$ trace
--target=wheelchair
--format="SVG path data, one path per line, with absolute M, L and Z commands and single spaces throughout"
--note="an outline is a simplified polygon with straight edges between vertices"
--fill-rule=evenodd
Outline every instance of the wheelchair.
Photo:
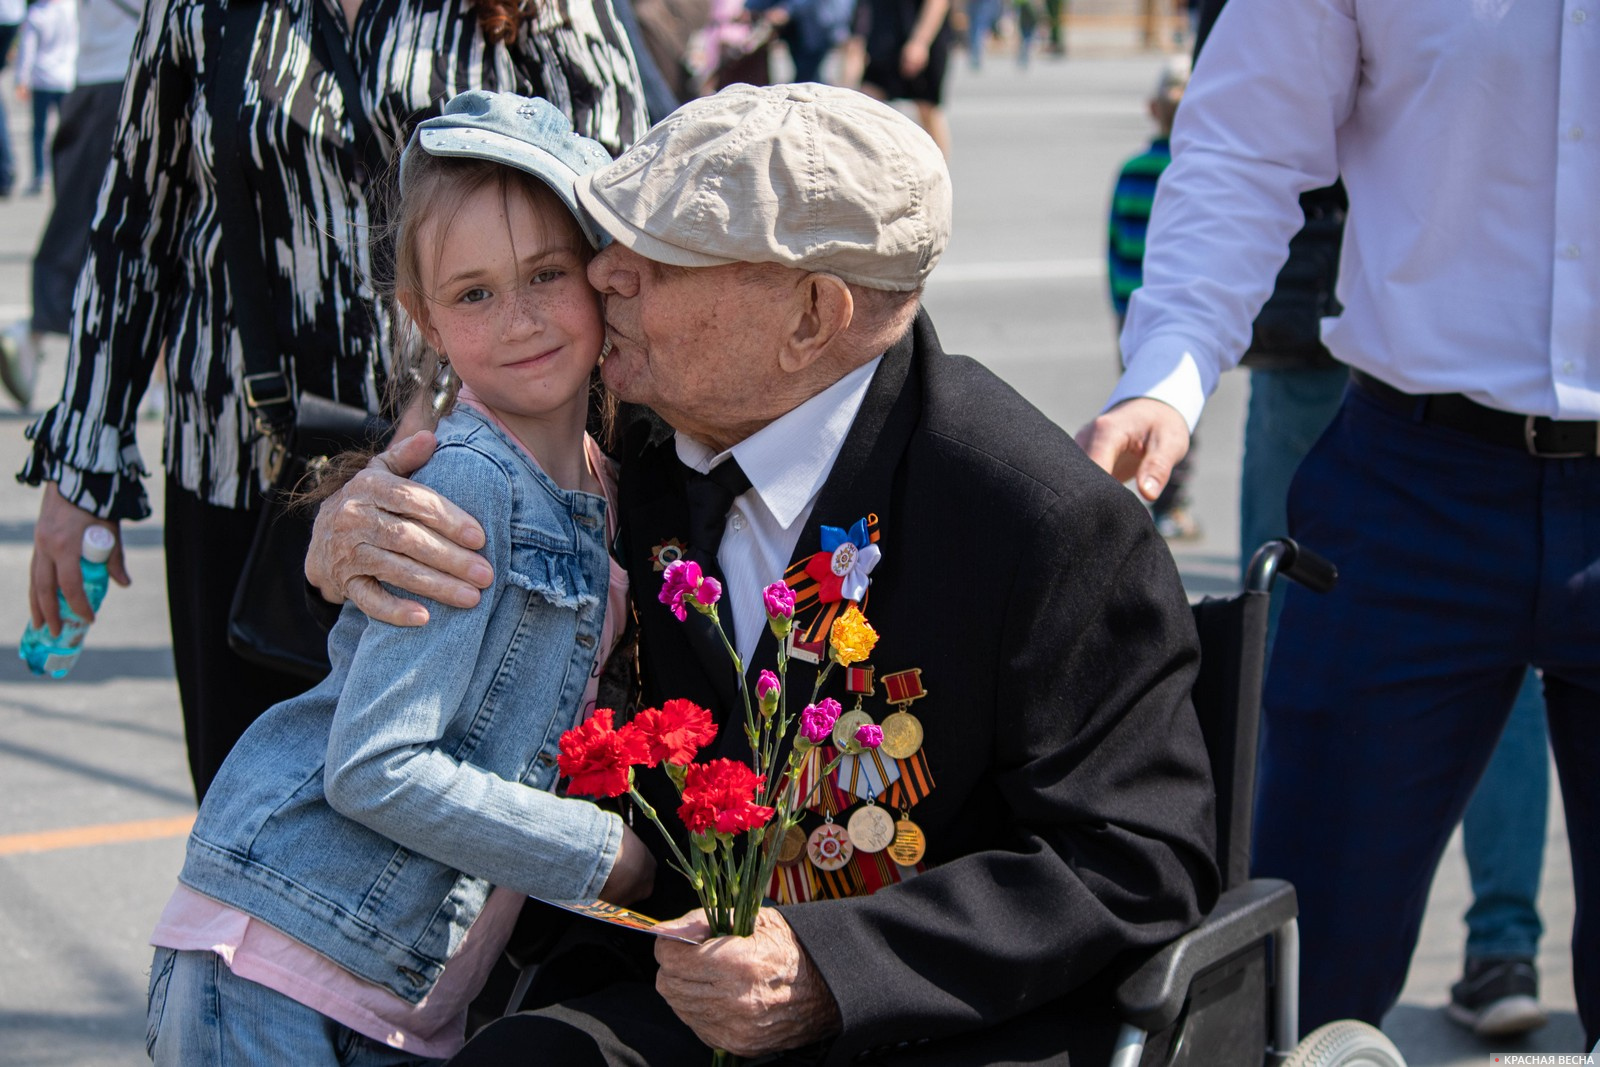
M 1286 881 L 1248 877 L 1261 694 L 1265 665 L 1270 595 L 1274 580 L 1281 575 L 1319 593 L 1332 589 L 1338 574 L 1330 563 L 1285 537 L 1265 543 L 1252 557 L 1242 592 L 1230 598 L 1208 598 L 1193 605 L 1203 662 L 1192 694 L 1217 786 L 1217 841 L 1223 893 L 1201 925 L 1156 953 L 1118 986 L 1115 1001 L 1121 1027 L 1109 1067 L 1406 1067 L 1401 1054 L 1377 1028 L 1355 1020 L 1332 1021 L 1301 1041 L 1298 1032 L 1298 955 L 1297 902 L 1293 886 Z

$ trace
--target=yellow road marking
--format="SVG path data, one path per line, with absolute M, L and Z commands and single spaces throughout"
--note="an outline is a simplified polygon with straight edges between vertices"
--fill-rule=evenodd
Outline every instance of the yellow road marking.
M 186 836 L 196 816 L 190 814 L 181 816 L 95 825 L 40 832 L 0 836 L 0 856 L 51 851 L 105 844 Z

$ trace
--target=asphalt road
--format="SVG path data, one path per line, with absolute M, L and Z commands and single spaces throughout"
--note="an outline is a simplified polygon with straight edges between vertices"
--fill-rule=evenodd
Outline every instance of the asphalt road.
M 150 484 L 158 518 L 124 529 L 134 587 L 112 589 L 79 667 L 66 682 L 35 679 L 9 654 L 0 657 L 0 940 L 11 956 L 0 975 L 0 1064 L 93 1066 L 142 1064 L 143 1011 L 149 955 L 145 940 L 181 862 L 183 821 L 193 812 L 167 634 L 158 478 Z M 1094 414 L 1116 375 L 1113 332 L 1101 265 L 1104 215 L 1114 168 L 1149 136 L 1142 103 L 1156 79 L 1160 57 L 1132 54 L 1132 36 L 1113 29 L 1074 37 L 1072 59 L 1017 69 L 1009 55 L 994 54 L 980 75 L 954 65 L 949 94 L 956 204 L 956 233 L 926 299 L 948 349 L 978 356 L 1063 426 L 1072 430 Z M 1402 1001 L 1384 1025 L 1414 1067 L 1458 1067 L 1489 1063 L 1493 1052 L 1577 1052 L 1583 1036 L 1574 1015 L 1568 948 L 1573 892 L 1558 802 L 1552 814 L 1542 906 L 1547 932 L 1540 963 L 1551 1024 L 1525 1041 L 1490 1048 L 1454 1027 L 1438 1011 L 1458 970 L 1468 892 L 1458 844 L 1453 844 L 1435 882 L 1420 945 Z M 1194 491 L 1203 537 L 1174 551 L 1192 594 L 1225 593 L 1236 587 L 1237 476 L 1246 376 L 1228 374 L 1206 414 Z M 26 578 L 38 493 L 0 479 L 0 596 L 19 635 L 26 618 Z M 0 201 L 0 323 L 26 313 L 28 265 L 48 199 Z M 24 418 L 0 400 L 0 468 L 14 472 L 25 453 Z M 47 399 L 59 389 L 64 345 L 52 343 L 39 394 Z M 153 469 L 160 461 L 159 420 L 140 426 L 141 448 Z M 26 136 L 13 106 L 14 136 Z

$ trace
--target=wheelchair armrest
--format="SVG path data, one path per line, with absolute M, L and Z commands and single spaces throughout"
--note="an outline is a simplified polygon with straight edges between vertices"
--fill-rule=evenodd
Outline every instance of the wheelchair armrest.
M 1123 1020 L 1153 1033 L 1171 1024 L 1182 1011 L 1190 985 L 1199 972 L 1260 941 L 1297 917 L 1297 899 L 1292 884 L 1276 879 L 1254 879 L 1223 893 L 1202 924 L 1165 947 L 1120 984 L 1116 992 L 1117 1007 Z

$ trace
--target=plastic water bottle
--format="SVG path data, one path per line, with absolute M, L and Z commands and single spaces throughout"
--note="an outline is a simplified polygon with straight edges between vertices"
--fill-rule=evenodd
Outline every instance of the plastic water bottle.
M 65 597 L 57 591 L 62 623 L 60 634 L 53 638 L 47 625 L 36 627 L 30 625 L 25 629 L 19 647 L 19 655 L 33 673 L 59 679 L 65 677 L 77 661 L 90 624 L 79 618 L 68 606 Z M 82 539 L 80 567 L 86 595 L 92 609 L 98 611 L 108 587 L 108 560 L 115 546 L 115 534 L 107 526 L 93 525 L 86 529 Z

